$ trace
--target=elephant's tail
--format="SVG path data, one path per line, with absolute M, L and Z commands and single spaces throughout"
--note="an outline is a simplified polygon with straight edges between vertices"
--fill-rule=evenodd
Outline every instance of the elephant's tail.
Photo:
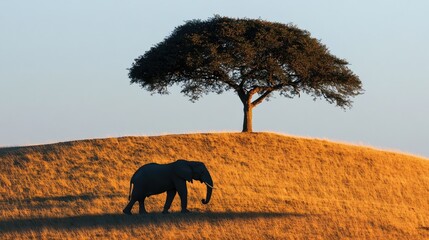
M 131 199 L 132 185 L 133 187 L 132 179 L 130 182 L 129 196 L 128 198 L 129 202 Z

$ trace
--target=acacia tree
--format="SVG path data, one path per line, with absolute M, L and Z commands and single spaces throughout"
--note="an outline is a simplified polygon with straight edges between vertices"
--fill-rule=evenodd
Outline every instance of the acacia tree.
M 252 19 L 238 19 L 216 16 L 207 20 L 191 20 L 180 26 L 176 27 L 172 34 L 153 47 L 143 55 L 137 58 L 129 70 L 129 77 L 132 83 L 140 84 L 142 88 L 154 93 L 167 94 L 170 86 L 177 84 L 181 86 L 181 92 L 193 101 L 197 100 L 203 95 L 212 92 L 219 94 L 229 90 L 235 91 L 243 104 L 244 118 L 242 132 L 252 132 L 252 109 L 276 92 L 285 97 L 292 98 L 303 93 L 308 94 L 316 99 L 321 98 L 342 108 L 351 107 L 352 102 L 350 98 L 362 93 L 361 80 L 347 67 L 348 62 L 331 54 L 325 45 L 318 40 L 312 37 L 308 31 L 302 30 L 291 24 L 284 24 Z

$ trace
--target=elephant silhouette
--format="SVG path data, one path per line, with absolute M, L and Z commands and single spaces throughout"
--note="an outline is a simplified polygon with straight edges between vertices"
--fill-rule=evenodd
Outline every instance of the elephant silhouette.
M 139 213 L 143 214 L 147 213 L 144 202 L 147 197 L 165 192 L 167 192 L 167 196 L 163 210 L 163 213 L 167 213 L 177 192 L 181 200 L 181 212 L 184 213 L 189 212 L 187 209 L 187 187 L 186 182 L 193 182 L 193 180 L 197 180 L 207 185 L 206 199 L 202 199 L 202 203 L 205 204 L 209 203 L 212 194 L 213 186 L 213 180 L 206 166 L 202 162 L 182 160 L 176 160 L 178 161 L 166 164 L 151 163 L 144 165 L 137 170 L 131 178 L 130 183 L 130 189 L 129 202 L 123 210 L 123 213 L 130 214 L 133 206 L 138 200 L 139 204 Z

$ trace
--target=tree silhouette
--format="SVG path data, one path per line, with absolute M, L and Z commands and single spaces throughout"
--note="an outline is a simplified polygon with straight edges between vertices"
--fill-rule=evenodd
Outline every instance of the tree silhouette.
M 203 95 L 212 92 L 219 94 L 229 90 L 235 91 L 243 104 L 244 118 L 242 132 L 252 132 L 252 109 L 276 92 L 285 97 L 292 98 L 303 93 L 308 94 L 316 99 L 321 98 L 344 109 L 351 106 L 352 102 L 350 98 L 363 93 L 360 79 L 347 67 L 348 62 L 331 54 L 326 46 L 316 39 L 311 37 L 308 31 L 302 30 L 293 25 L 250 19 L 238 19 L 216 16 L 207 20 L 191 20 L 180 26 L 176 27 L 172 34 L 153 47 L 143 55 L 137 58 L 129 70 L 129 77 L 132 83 L 137 83 L 144 89 L 153 93 L 168 94 L 168 87 L 176 84 L 181 86 L 181 92 L 193 101 L 197 100 Z

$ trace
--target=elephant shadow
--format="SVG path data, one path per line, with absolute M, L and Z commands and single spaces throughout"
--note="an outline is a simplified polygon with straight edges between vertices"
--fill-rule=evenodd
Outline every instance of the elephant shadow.
M 57 202 L 66 202 L 83 201 L 87 201 L 102 198 L 116 198 L 123 197 L 123 195 L 121 194 L 113 194 L 97 195 L 86 193 L 88 194 L 74 195 L 55 196 L 43 197 L 35 197 L 19 199 L 8 199 L 0 200 L 0 205 L 5 204 L 12 204 L 16 205 L 21 204 L 26 204 L 33 203 L 46 204 L 52 201 Z
M 267 219 L 284 218 L 299 218 L 308 216 L 307 214 L 289 213 L 263 212 L 193 212 L 185 214 L 177 213 L 168 214 L 156 213 L 141 215 L 108 214 L 96 215 L 86 215 L 66 217 L 49 217 L 21 219 L 0 220 L 0 232 L 16 232 L 32 230 L 54 229 L 59 230 L 68 230 L 90 228 L 115 228 L 139 226 L 144 226 L 150 224 L 165 225 L 183 222 L 215 222 L 225 220 L 229 220 L 263 218 Z

